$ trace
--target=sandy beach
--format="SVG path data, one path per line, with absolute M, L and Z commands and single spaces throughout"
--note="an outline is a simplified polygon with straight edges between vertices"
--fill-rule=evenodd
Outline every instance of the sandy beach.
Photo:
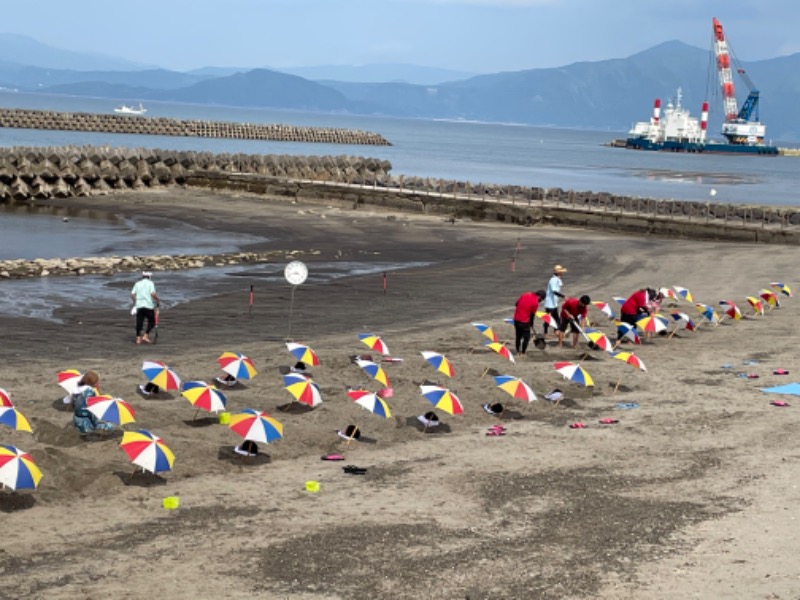
M 513 348 L 513 329 L 505 323 L 520 292 L 544 287 L 555 263 L 567 266 L 564 293 L 610 302 L 643 286 L 686 286 L 698 301 L 716 306 L 725 298 L 747 308 L 746 298 L 777 280 L 798 287 L 796 248 L 610 235 L 575 229 L 447 221 L 437 217 L 271 201 L 259 197 L 171 190 L 59 202 L 127 215 L 142 211 L 223 232 L 262 235 L 269 239 L 252 250 L 281 250 L 308 263 L 310 278 L 296 290 L 290 327 L 290 285 L 266 285 L 257 275 L 232 278 L 229 293 L 170 307 L 161 314 L 159 344 L 135 346 L 131 316 L 118 310 L 59 312 L 63 323 L 5 318 L 0 384 L 33 424 L 34 435 L 1 428 L 2 443 L 27 449 L 45 474 L 36 492 L 0 492 L 0 598 L 294 598 L 309 599 L 502 598 L 799 598 L 800 580 L 794 557 L 800 549 L 800 526 L 796 518 L 800 453 L 796 432 L 800 402 L 759 390 L 800 380 L 795 333 L 800 299 L 782 297 L 782 307 L 758 316 L 652 339 L 631 348 L 648 367 L 645 373 L 588 347 L 532 349 L 513 364 L 487 349 L 471 321 L 487 323 Z M 228 410 L 263 409 L 284 424 L 284 439 L 261 448 L 262 456 L 245 463 L 231 450 L 241 440 L 213 415 L 199 414 L 175 391 L 149 400 L 137 394 L 143 359 L 163 360 L 187 380 L 208 380 L 221 373 L 215 359 L 224 351 L 245 352 L 257 366 L 258 376 L 227 391 Z M 176 455 L 174 470 L 159 476 L 136 474 L 119 444 L 122 432 L 82 439 L 63 408 L 55 374 L 66 367 L 99 372 L 101 392 L 126 399 L 137 409 L 137 426 L 159 434 Z M 350 361 L 354 354 L 376 354 L 358 341 L 362 332 L 378 333 L 402 362 L 382 364 L 393 386 L 390 420 L 370 414 L 347 398 L 346 387 L 380 388 Z M 283 344 L 290 337 L 314 347 L 322 363 L 311 371 L 325 402 L 311 412 L 281 410 L 290 400 L 280 374 L 294 362 Z M 314 262 L 334 260 L 426 264 L 387 275 L 354 276 L 326 284 L 314 283 Z M 443 426 L 423 433 L 414 418 L 432 408 L 418 390 L 426 379 L 448 386 L 463 400 L 464 415 L 439 414 Z M 540 398 L 526 405 L 497 389 L 487 369 L 522 377 Z M 566 382 L 552 367 L 560 360 L 581 362 L 596 380 L 593 389 Z M 456 373 L 450 381 L 421 358 L 422 350 L 445 353 Z M 347 444 L 334 433 L 352 423 L 362 428 L 364 440 Z M 486 402 L 502 402 L 508 409 L 500 420 L 481 409 Z M 611 335 L 613 323 L 593 308 L 589 317 Z M 556 387 L 567 396 L 557 407 L 542 397 Z M 180 508 L 165 511 L 162 500 L 179 496 Z M 504 436 L 486 436 L 489 425 L 504 424 Z M 343 463 L 319 460 L 329 452 L 345 455 Z M 344 465 L 364 467 L 363 476 L 343 473 Z M 694 306 L 682 302 L 677 307 L 700 319 Z M 319 492 L 306 492 L 306 481 L 319 481 Z M 247 289 L 255 287 L 254 307 L 249 310 Z M 157 289 L 168 305 L 170 289 Z M 792 406 L 772 406 L 780 398 Z

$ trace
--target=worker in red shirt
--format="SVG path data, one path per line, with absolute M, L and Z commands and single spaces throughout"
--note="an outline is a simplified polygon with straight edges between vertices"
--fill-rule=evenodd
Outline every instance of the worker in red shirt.
M 631 325 L 636 326 L 636 322 L 642 318 L 652 313 L 654 308 L 663 300 L 663 294 L 657 292 L 651 288 L 643 288 L 631 294 L 628 298 L 622 305 L 620 310 L 621 314 L 620 320 Z
M 540 290 L 534 293 L 529 291 L 521 294 L 517 301 L 513 318 L 515 330 L 515 348 L 518 355 L 525 355 L 531 336 L 535 314 L 538 310 L 540 302 L 544 299 L 545 295 L 544 290 Z
M 578 342 L 578 337 L 579 333 L 588 313 L 588 307 L 591 302 L 589 295 L 584 295 L 579 298 L 571 297 L 566 298 L 562 304 L 560 316 L 560 322 L 558 332 L 558 347 L 562 348 L 564 333 L 569 325 L 573 338 L 572 347 L 576 349 Z

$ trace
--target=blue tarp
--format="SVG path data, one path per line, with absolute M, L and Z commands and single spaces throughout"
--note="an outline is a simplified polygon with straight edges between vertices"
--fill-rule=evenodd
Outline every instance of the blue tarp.
M 761 388 L 761 391 L 771 393 L 783 394 L 792 395 L 796 395 L 800 396 L 800 383 L 795 382 L 785 385 L 767 388 Z

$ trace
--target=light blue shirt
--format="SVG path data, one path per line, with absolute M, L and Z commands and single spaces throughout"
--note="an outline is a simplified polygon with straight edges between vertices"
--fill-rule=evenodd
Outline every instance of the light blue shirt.
M 152 295 L 155 291 L 155 287 L 152 281 L 148 278 L 141 278 L 132 288 L 131 293 L 135 298 L 135 308 L 141 308 L 154 309 L 156 305 L 156 302 Z
M 562 286 L 562 280 L 558 275 L 554 274 L 550 279 L 547 286 L 544 305 L 546 309 L 556 309 L 558 306 L 559 298 L 555 293 L 560 293 Z

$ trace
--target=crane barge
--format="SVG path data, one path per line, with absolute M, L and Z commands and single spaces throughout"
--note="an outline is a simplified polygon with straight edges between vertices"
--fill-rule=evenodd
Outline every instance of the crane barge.
M 737 103 L 729 48 L 721 23 L 713 17 L 713 48 L 723 104 L 724 118 L 721 131 L 724 141 L 707 140 L 708 102 L 703 102 L 700 121 L 690 115 L 682 105 L 680 88 L 674 102 L 669 102 L 662 118 L 660 99 L 656 99 L 651 120 L 636 123 L 629 132 L 624 146 L 630 149 L 698 153 L 720 153 L 774 156 L 779 154 L 778 147 L 765 144 L 766 127 L 759 119 L 759 92 L 752 84 L 744 69 L 738 68 L 737 72 L 751 91 L 740 109 Z

